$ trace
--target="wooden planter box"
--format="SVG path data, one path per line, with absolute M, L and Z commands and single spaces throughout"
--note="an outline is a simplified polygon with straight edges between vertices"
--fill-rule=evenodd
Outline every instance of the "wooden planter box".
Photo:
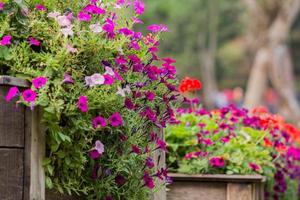
M 34 111 L 20 105 L 16 107 L 16 101 L 6 102 L 5 99 L 7 93 L 10 87 L 17 86 L 21 91 L 30 86 L 29 82 L 17 78 L 6 76 L 0 76 L 0 200 L 75 200 L 84 199 L 86 198 L 72 197 L 59 194 L 53 191 L 45 191 L 45 177 L 42 163 L 45 153 L 45 137 L 40 125 L 40 116 L 39 109 L 35 108 Z M 164 189 L 152 195 L 149 199 L 156 200 L 165 200 L 165 191 Z M 153 156 L 156 162 L 160 156 L 160 162 L 158 168 L 164 167 L 164 152 L 158 152 Z
M 264 194 L 264 187 L 265 177 L 258 175 L 194 175 L 174 174 L 170 174 L 173 179 L 173 183 L 168 186 L 167 199 L 170 200 L 263 200 Z

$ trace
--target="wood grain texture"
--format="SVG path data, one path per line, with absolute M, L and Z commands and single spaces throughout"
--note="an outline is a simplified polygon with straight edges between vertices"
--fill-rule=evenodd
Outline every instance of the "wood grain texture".
M 250 184 L 231 183 L 230 183 L 228 183 L 227 186 L 227 200 L 255 200 L 255 198 L 253 195 L 252 185 Z
M 70 196 L 58 193 L 57 191 L 50 190 L 46 190 L 46 200 L 84 200 L 87 198 L 75 196 Z
M 24 119 L 25 107 L 21 106 L 16 107 L 15 101 L 10 102 L 6 102 L 5 97 L 8 91 L 9 87 L 7 86 L 0 86 L 0 147 L 24 147 Z
M 175 173 L 170 173 L 169 175 L 173 180 L 178 181 L 199 181 L 201 182 L 206 181 L 213 182 L 211 181 L 222 182 L 239 182 L 243 183 L 248 182 L 265 182 L 265 177 L 264 177 L 260 175 L 236 175 L 216 174 L 205 174 L 191 175 Z
M 226 197 L 226 192 L 227 188 L 226 183 L 216 182 L 204 182 L 206 183 L 198 182 L 175 182 L 169 186 L 168 187 L 169 190 L 167 194 L 167 199 L 170 200 L 227 200 Z
M 30 87 L 30 86 L 29 82 L 23 79 L 15 78 L 17 77 L 6 76 L 0 75 L 0 85 L 7 85 L 21 87 Z
M 20 149 L 9 149 L 1 148 L 0 151 L 0 199 L 3 200 L 22 200 L 23 198 L 23 164 L 24 150 Z

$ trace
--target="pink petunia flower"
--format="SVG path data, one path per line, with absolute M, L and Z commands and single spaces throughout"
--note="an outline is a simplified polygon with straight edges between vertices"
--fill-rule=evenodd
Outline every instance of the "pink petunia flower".
M 91 157 L 94 160 L 98 160 L 96 159 L 100 158 L 104 151 L 104 147 L 103 143 L 99 140 L 98 139 L 95 143 L 95 147 L 89 152 L 90 159 Z
M 11 44 L 11 42 L 12 36 L 8 35 L 4 35 L 6 36 L 3 36 L 0 42 L 0 46 L 7 46 Z
M 41 42 L 35 38 L 31 37 L 28 38 L 30 44 L 34 46 L 40 46 L 41 44 Z
M 156 186 L 155 185 L 153 178 L 149 175 L 149 173 L 145 171 L 144 174 L 143 178 L 144 184 L 144 185 L 150 189 L 152 189 Z
M 17 87 L 11 87 L 8 92 L 6 96 L 6 101 L 9 102 L 16 96 L 18 95 L 19 91 Z
M 145 10 L 145 3 L 143 1 L 139 0 L 135 0 L 133 4 L 134 4 L 134 9 L 136 14 L 139 15 L 143 14 Z
M 156 143 L 158 147 L 156 148 L 162 149 L 160 150 L 166 151 L 166 146 L 167 148 L 166 142 L 160 139 L 157 139 Z
M 66 44 L 68 45 L 66 47 L 68 52 L 71 53 L 75 53 L 79 51 L 70 44 Z
M 151 92 L 152 91 L 148 91 L 146 92 L 145 93 L 145 97 L 148 99 L 146 100 L 153 101 L 155 97 L 155 93 Z
M 74 83 L 74 79 L 73 81 L 72 76 L 67 73 L 64 73 L 64 78 L 63 83 L 69 84 L 73 84 Z
M 105 14 L 105 10 L 101 8 L 96 6 L 96 5 L 89 4 L 82 10 L 85 12 L 92 14 L 96 14 L 98 15 Z
M 35 102 L 37 95 L 34 91 L 30 89 L 25 89 L 27 90 L 23 91 L 22 95 L 24 100 L 29 103 L 31 102 Z
M 106 85 L 112 85 L 114 83 L 114 79 L 109 75 L 107 74 L 105 74 L 103 75 L 105 80 L 104 83 Z
M 62 27 L 67 27 L 71 25 L 71 20 L 69 20 L 69 18 L 67 16 L 63 15 L 61 16 L 57 16 L 56 21 L 57 19 L 58 24 Z
M 83 21 L 87 22 L 91 21 L 91 15 L 90 15 L 86 13 L 81 11 L 80 13 L 79 11 L 78 17 L 79 21 Z
M 225 164 L 225 162 L 223 158 L 221 157 L 212 157 L 209 161 L 210 165 L 213 167 L 219 168 L 224 166 Z
M 146 162 L 146 166 L 150 169 L 152 169 L 155 165 L 152 158 L 150 157 L 148 157 L 145 162 Z
M 32 83 L 36 89 L 39 89 L 43 87 L 47 82 L 47 78 L 42 76 L 40 77 L 38 77 L 32 80 Z
M 46 11 L 47 9 L 44 5 L 40 4 L 36 4 L 35 7 L 36 9 L 42 11 Z
M 261 169 L 262 168 L 258 165 L 252 162 L 250 162 L 249 165 L 250 168 L 255 171 L 260 171 Z
M 109 117 L 110 124 L 114 127 L 120 126 L 123 125 L 123 119 L 121 115 L 119 115 L 121 114 L 117 112 L 115 113 Z
M 154 33 L 163 32 L 168 32 L 169 30 L 167 26 L 163 24 L 161 24 L 157 25 L 159 24 L 154 24 L 149 26 L 146 28 L 150 31 Z
M 107 17 L 106 22 L 102 28 L 107 34 L 108 38 L 113 39 L 115 36 L 115 31 L 114 33 L 115 25 L 112 19 L 108 18 Z
M 1 12 L 4 8 L 4 3 L 2 2 L 0 2 L 0 10 Z
M 88 100 L 86 96 L 80 96 L 77 103 L 78 108 L 83 112 L 87 112 L 88 110 Z
M 141 149 L 136 145 L 131 145 L 131 149 L 133 153 L 138 154 L 138 155 L 141 154 Z
M 92 121 L 93 128 L 96 129 L 100 127 L 105 127 L 107 124 L 106 120 L 101 116 L 96 116 L 98 117 L 95 117 Z

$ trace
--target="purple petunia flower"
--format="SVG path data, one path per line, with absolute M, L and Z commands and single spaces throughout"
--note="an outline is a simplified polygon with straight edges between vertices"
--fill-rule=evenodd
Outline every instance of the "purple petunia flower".
M 98 15 L 105 14 L 105 10 L 101 8 L 96 6 L 96 5 L 89 4 L 83 9 L 83 13 L 84 12 L 92 14 L 96 14 Z
M 156 143 L 159 149 L 160 149 L 164 151 L 166 151 L 166 146 L 167 148 L 166 142 L 160 139 L 157 139 Z
M 29 44 L 35 46 L 40 46 L 41 44 L 41 42 L 35 38 L 31 37 L 29 37 L 28 40 L 29 40 Z
M 163 24 L 155 24 L 148 26 L 147 29 L 152 32 L 154 33 L 163 32 L 168 32 L 169 30 L 167 26 Z
M 32 80 L 32 83 L 36 89 L 39 89 L 43 87 L 47 82 L 47 78 L 42 76 L 40 77 L 38 77 Z
M 95 117 L 92 121 L 93 128 L 96 129 L 100 127 L 105 127 L 107 124 L 106 120 L 101 116 L 96 116 L 98 117 Z
M 44 5 L 40 4 L 36 4 L 35 7 L 36 9 L 42 11 L 46 11 L 47 9 Z
M 29 89 L 25 90 L 22 94 L 23 97 L 26 102 L 31 103 L 29 102 L 34 102 L 36 99 L 37 95 L 33 90 Z
M 119 33 L 124 35 L 127 36 L 133 35 L 134 32 L 131 30 L 127 28 L 120 28 L 118 31 Z
M 155 95 L 153 92 L 149 91 L 146 91 L 148 92 L 145 92 L 145 97 L 148 99 L 146 100 L 153 101 L 155 97 Z
M 125 103 L 124 103 L 126 108 L 130 110 L 134 110 L 135 108 L 135 106 L 131 99 L 127 98 L 125 99 Z
M 0 46 L 7 46 L 11 44 L 11 42 L 12 36 L 8 35 L 4 35 L 6 36 L 3 36 L 0 42 Z
M 258 165 L 252 162 L 250 162 L 249 165 L 250 168 L 255 171 L 260 171 L 261 167 Z
M 80 13 L 79 11 L 78 17 L 79 21 L 83 21 L 87 22 L 91 21 L 91 15 L 90 15 L 86 13 L 81 11 Z
M 115 178 L 115 181 L 118 186 L 121 186 L 125 184 L 126 182 L 126 181 L 125 177 L 121 175 L 117 175 Z
M 133 153 L 137 154 L 141 154 L 141 149 L 136 145 L 131 145 L 131 149 Z
M 146 160 L 146 166 L 150 169 L 152 169 L 155 165 L 152 158 L 150 157 L 149 156 Z
M 123 120 L 121 115 L 119 115 L 121 114 L 117 112 L 115 113 L 109 117 L 110 124 L 114 127 L 121 126 L 123 125 Z
M 8 92 L 6 96 L 6 100 L 7 102 L 11 101 L 14 97 L 18 95 L 19 91 L 17 87 L 11 87 Z
M 102 28 L 107 34 L 108 38 L 113 39 L 115 36 L 115 31 L 114 33 L 115 25 L 112 19 L 108 18 L 107 17 L 106 22 Z
M 88 100 L 86 96 L 80 96 L 77 103 L 77 107 L 83 112 L 87 112 L 88 110 Z

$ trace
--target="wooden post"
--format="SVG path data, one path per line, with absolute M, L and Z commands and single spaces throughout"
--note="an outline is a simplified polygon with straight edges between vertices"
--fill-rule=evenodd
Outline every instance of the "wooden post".
M 0 200 L 45 200 L 45 189 L 44 172 L 42 168 L 42 161 L 45 149 L 43 135 L 39 127 L 39 113 L 37 108 L 33 111 L 20 105 L 16 105 L 16 101 L 8 102 L 5 101 L 5 97 L 10 87 L 15 86 L 21 91 L 30 86 L 28 82 L 24 80 L 7 76 L 0 76 Z

